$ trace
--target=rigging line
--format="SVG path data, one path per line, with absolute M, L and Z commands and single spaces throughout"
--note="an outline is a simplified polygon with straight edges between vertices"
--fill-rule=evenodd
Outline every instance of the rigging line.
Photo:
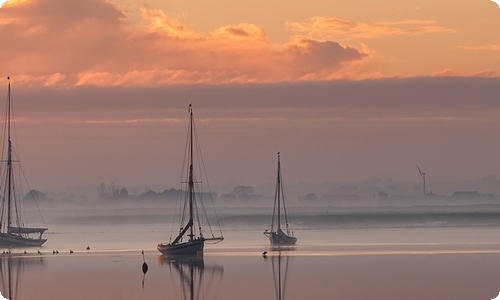
M 6 139 L 7 132 L 8 114 L 7 109 L 5 109 L 4 112 L 4 122 L 2 122 L 1 142 L 2 144 L 2 150 L 1 154 L 2 162 L 3 164 L 7 161 L 2 159 L 7 156 L 6 152 L 7 148 L 7 137 Z M 1 173 L 2 171 L 2 178 L 5 178 L 5 185 L 3 185 L 3 187 L 7 187 L 6 181 L 7 183 L 7 168 L 2 168 Z M 6 103 L 7 103 L 6 107 L 8 109 L 8 105 L 9 93 L 7 99 Z
M 9 92 L 10 102 L 8 98 L 7 104 L 8 106 L 6 110 L 7 116 L 10 111 L 10 117 L 14 120 L 11 124 L 11 128 L 14 132 L 14 140 L 16 141 L 18 140 L 17 129 L 15 119 L 14 107 L 12 91 L 11 92 L 9 88 Z M 22 217 L 20 214 L 20 210 L 18 206 L 19 205 L 18 201 L 14 201 L 14 205 L 16 209 L 16 220 L 18 227 L 21 223 L 24 227 L 24 222 Z M 21 164 L 19 164 L 20 174 L 17 176 L 21 176 L 19 179 L 20 182 L 23 177 L 29 190 L 31 191 L 30 187 L 23 169 L 22 168 Z M 19 147 L 18 143 L 14 143 L 14 155 L 16 159 L 15 161 L 20 161 L 20 154 Z M 45 226 L 47 226 L 37 202 L 35 198 L 31 192 L 31 195 L 39 213 L 42 220 Z M 13 184 L 14 198 L 18 198 Z M 16 180 L 15 176 L 13 176 L 13 180 Z M 7 126 L 5 121 L 4 128 Z M 3 143 L 5 146 L 5 141 Z
M 177 195 L 174 207 L 174 219 L 171 225 L 170 235 L 169 239 L 169 243 L 170 243 L 172 239 L 172 235 L 174 231 L 175 222 L 176 216 L 175 211 L 176 213 L 178 204 L 180 201 L 181 195 L 180 197 L 180 192 L 178 192 L 178 195 Z
M 283 201 L 283 205 L 285 217 L 285 219 L 287 230 L 287 234 L 288 232 L 289 234 L 288 229 L 290 225 L 290 230 L 292 233 L 293 235 L 293 230 L 291 224 L 289 222 L 287 210 L 287 206 L 285 202 L 287 201 L 287 198 L 285 194 L 284 182 L 282 176 L 281 178 L 281 190 Z
M 2 196 L 0 212 L 0 233 L 1 231 L 1 230 L 4 224 L 3 220 L 5 211 L 5 196 Z
M 18 162 L 19 160 L 20 162 L 20 155 L 19 146 L 17 142 L 19 140 L 18 138 L 16 122 L 13 99 L 12 95 L 12 91 L 11 94 L 11 99 L 10 103 L 11 115 L 11 129 L 13 132 L 13 138 L 10 140 L 15 141 L 17 141 L 14 143 L 13 141 L 13 153 L 17 153 L 16 157 Z
M 208 176 L 204 162 L 202 150 L 201 152 L 201 144 L 198 137 L 197 128 L 193 121 L 194 127 L 194 132 L 196 137 L 197 143 L 197 148 L 198 156 L 200 157 L 199 161 L 201 162 L 201 166 L 203 171 L 202 178 L 204 174 L 209 195 L 212 205 L 213 212 L 218 226 L 221 237 L 223 236 L 222 231 L 217 213 L 212 195 L 212 194 L 209 181 Z M 206 217 L 208 225 L 209 228 L 212 234 L 212 238 L 214 236 L 211 225 L 208 219 L 208 217 Z M 206 215 L 206 211 L 204 206 L 203 207 Z M 202 205 L 204 205 L 203 202 L 202 201 Z
M 21 164 L 19 164 L 19 168 L 22 175 L 25 181 L 29 191 L 29 195 L 30 193 L 32 198 L 36 206 L 41 218 L 43 222 L 45 227 L 47 227 L 47 226 L 37 202 L 35 198 L 35 197 L 31 191 L 32 191 L 31 187 L 30 187 Z
M 187 152 L 188 147 L 189 143 L 189 126 L 186 134 L 183 160 L 181 165 L 181 169 L 179 181 L 178 190 L 177 196 L 174 208 L 174 217 L 171 225 L 170 238 L 170 242 L 174 231 L 174 227 L 177 223 L 176 224 L 177 217 L 177 213 L 179 213 L 179 220 L 180 224 L 183 224 L 186 198 L 183 185 L 185 183 L 183 180 L 185 175 L 187 177 L 189 176 L 184 173 L 188 173 L 188 168 L 186 168 Z M 176 232 L 176 237 L 182 230 Z M 183 202 L 184 208 L 181 208 Z
M 201 227 L 201 223 L 199 213 L 198 202 L 202 199 L 198 200 L 197 201 L 196 193 L 194 193 L 193 198 L 193 204 L 195 212 L 196 220 L 196 221 L 198 225 L 197 231 L 198 230 L 200 236 L 203 236 Z
M 271 231 L 274 231 L 275 218 L 277 207 L 277 201 L 280 201 L 278 197 L 279 182 L 280 180 L 279 175 L 280 177 L 280 171 L 278 167 L 278 172 L 275 187 L 275 191 L 273 207 L 272 219 L 271 226 Z
M 6 147 L 7 139 L 6 137 L 7 133 L 7 124 L 8 120 L 7 115 L 7 110 L 6 108 L 4 115 L 4 121 L 2 125 L 2 132 L 1 137 L 2 141 L 2 158 L 6 156 L 6 155 L 7 145 Z
M 13 165 L 12 168 L 13 175 L 12 178 L 12 195 L 14 202 L 14 206 L 16 214 L 16 223 L 18 227 L 25 227 L 24 220 L 23 211 L 24 207 L 23 206 L 25 202 L 21 201 L 20 195 L 24 194 L 22 187 L 17 183 L 22 182 L 22 171 L 19 164 L 19 168 L 21 171 L 15 171 Z M 14 150 L 12 155 L 17 158 Z M 16 161 L 19 162 L 15 158 L 12 162 Z M 43 221 L 43 216 L 42 219 Z
M 1 220 L 1 224 L 2 228 L 5 224 L 5 227 L 3 228 L 7 229 L 8 225 L 8 207 L 9 209 L 7 202 L 8 197 L 7 196 L 7 191 L 4 187 L 2 197 L 2 209 Z M 4 174 L 3 183 L 3 187 L 7 186 L 7 176 L 8 175 Z
M 198 223 L 201 224 L 203 223 L 200 223 L 206 220 L 206 224 L 208 227 L 211 235 L 214 237 L 213 231 L 210 223 L 206 209 L 203 198 L 204 193 L 202 188 L 200 189 L 199 190 L 198 188 L 199 202 L 201 206 L 201 211 L 202 209 L 204 220 L 203 218 L 200 220 L 198 215 Z M 197 208 L 197 215 L 198 213 L 199 215 L 198 207 Z M 200 234 L 201 232 L 201 225 L 200 227 Z
M 184 197 L 182 209 L 180 211 L 180 223 L 182 227 L 180 228 L 179 235 L 183 230 L 186 217 L 186 212 L 188 209 L 188 199 L 189 195 L 188 194 L 184 192 L 183 195 Z M 179 208 L 181 208 L 180 206 Z
M 17 227 L 24 227 L 24 223 L 23 222 L 22 217 L 20 214 L 21 208 L 19 207 L 20 205 L 18 199 L 17 191 L 15 187 L 15 177 L 13 177 L 12 188 L 12 192 L 13 190 L 12 196 L 14 199 L 14 207 L 16 214 L 16 223 Z
M 210 223 L 208 217 L 203 197 L 205 192 L 204 192 L 202 184 L 198 184 L 194 186 L 195 190 L 195 194 L 198 194 L 197 199 L 199 199 L 194 202 L 196 205 L 196 209 L 197 221 L 200 227 L 199 230 L 201 235 L 202 232 L 201 225 L 206 225 L 203 223 L 206 219 L 206 224 L 209 228 L 212 237 L 214 237 L 213 231 Z M 197 153 L 196 151 L 197 160 L 199 163 L 202 159 L 200 157 L 200 152 L 199 143 L 196 143 L 196 147 Z M 202 211 L 204 218 L 200 219 L 199 214 L 198 201 Z M 201 183 L 203 180 L 198 181 L 197 178 L 194 178 L 195 182 Z M 193 177 L 196 177 L 196 171 L 193 175 Z M 203 177 L 201 173 L 200 175 L 202 177 Z M 196 137 L 197 139 L 197 134 Z

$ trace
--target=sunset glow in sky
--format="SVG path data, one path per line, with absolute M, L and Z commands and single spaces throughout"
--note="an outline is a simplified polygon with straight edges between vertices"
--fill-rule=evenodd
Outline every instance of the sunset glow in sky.
M 427 170 L 429 180 L 456 180 L 493 175 L 500 177 L 499 149 L 500 113 L 500 8 L 492 0 L 382 0 L 243 1 L 95 0 L 9 0 L 0 7 L 0 76 L 11 76 L 24 167 L 39 186 L 94 185 L 107 181 L 124 185 L 177 182 L 185 126 L 187 103 L 193 103 L 201 134 L 207 145 L 205 159 L 211 162 L 216 183 L 234 180 L 249 185 L 273 180 L 275 152 L 281 151 L 284 165 L 290 164 L 291 182 L 360 180 L 377 176 L 419 182 L 416 163 Z
M 87 85 L 110 86 L 146 86 L 176 83 L 200 83 L 269 82 L 377 78 L 392 77 L 457 75 L 462 76 L 498 76 L 500 69 L 499 53 L 500 49 L 500 11 L 495 3 L 489 0 L 434 1 L 430 0 L 405 1 L 387 0 L 383 2 L 363 1 L 337 1 L 315 0 L 311 2 L 267 1 L 179 1 L 29 0 L 10 0 L 3 5 L 0 14 L 0 32 L 3 40 L 0 55 L 3 72 L 30 86 L 76 86 Z

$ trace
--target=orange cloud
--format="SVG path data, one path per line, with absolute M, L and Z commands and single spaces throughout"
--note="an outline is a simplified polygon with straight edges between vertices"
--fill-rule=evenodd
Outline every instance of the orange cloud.
M 391 22 L 378 22 L 372 23 L 354 22 L 337 18 L 325 17 L 314 17 L 305 22 L 290 22 L 286 23 L 287 27 L 292 30 L 306 35 L 312 38 L 325 39 L 340 39 L 344 40 L 357 39 L 370 39 L 384 36 L 405 35 L 414 35 L 436 33 L 453 32 L 453 30 L 438 26 L 435 21 L 429 20 L 406 20 Z
M 460 77 L 461 76 L 474 77 L 497 77 L 499 73 L 493 70 L 481 70 L 483 71 L 471 72 L 470 72 L 464 75 L 465 74 L 460 74 Z M 438 72 L 436 72 L 431 75 L 438 77 L 458 76 L 459 74 L 459 73 L 454 71 L 450 69 L 445 69 Z
M 147 26 L 149 31 L 159 33 L 169 37 L 185 39 L 197 39 L 201 36 L 195 31 L 188 28 L 178 19 L 170 18 L 162 11 L 158 9 L 145 9 L 141 9 L 143 19 L 148 23 Z
M 496 51 L 500 51 L 500 44 L 494 44 L 492 45 L 471 46 L 457 46 L 456 48 L 467 50 L 477 50 Z
M 266 35 L 263 29 L 253 24 L 241 23 L 236 26 L 225 26 L 218 29 L 212 32 L 211 35 L 212 37 L 225 39 L 246 40 L 263 41 L 263 42 L 267 41 Z
M 0 9 L 0 34 L 3 40 L 0 49 L 0 64 L 5 72 L 15 78 L 16 82 L 34 86 L 78 86 L 85 85 L 114 86 L 118 85 L 133 86 L 163 85 L 173 83 L 274 82 L 280 81 L 317 80 L 350 76 L 342 73 L 368 56 L 362 51 L 330 41 L 319 41 L 309 38 L 296 38 L 282 45 L 271 44 L 267 39 L 265 31 L 257 25 L 246 23 L 223 26 L 203 35 L 181 21 L 157 9 L 141 9 L 142 26 L 138 27 L 132 25 L 125 13 L 116 6 L 104 0 L 31 0 L 9 4 Z
M 5 7 L 19 5 L 29 1 L 31 0 L 1 0 L 0 3 L 0 7 Z

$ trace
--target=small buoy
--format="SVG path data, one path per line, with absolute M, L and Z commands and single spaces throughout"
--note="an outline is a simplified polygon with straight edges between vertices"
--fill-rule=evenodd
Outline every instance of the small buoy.
M 264 251 L 262 254 L 262 255 L 265 259 L 267 256 L 267 251 Z
M 144 251 L 142 250 L 143 259 L 142 270 L 144 274 L 146 274 L 148 270 L 148 266 L 146 262 L 145 261 Z
M 74 251 L 70 249 L 70 252 L 68 253 L 72 254 L 73 252 Z
M 24 254 L 27 254 L 26 250 L 25 252 L 24 250 Z
M 56 254 L 56 252 L 57 251 L 53 250 L 53 254 Z
M 90 250 L 90 248 L 91 247 L 87 246 L 86 250 Z

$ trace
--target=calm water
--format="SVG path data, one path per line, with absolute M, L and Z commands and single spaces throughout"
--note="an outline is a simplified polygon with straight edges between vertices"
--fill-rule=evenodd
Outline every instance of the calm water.
M 291 249 L 271 249 L 268 240 L 262 233 L 266 226 L 259 221 L 249 222 L 243 218 L 231 217 L 232 223 L 223 224 L 225 241 L 215 245 L 206 245 L 204 257 L 163 259 L 156 250 L 156 244 L 169 241 L 170 225 L 164 225 L 164 212 L 118 212 L 111 210 L 106 212 L 98 211 L 48 213 L 46 219 L 50 231 L 45 234 L 48 239 L 39 256 L 36 249 L 16 249 L 10 254 L 0 254 L 1 274 L 0 291 L 6 298 L 19 300 L 88 299 L 213 299 L 226 300 L 275 299 L 298 300 L 328 299 L 349 300 L 433 299 L 476 300 L 496 298 L 500 291 L 500 226 L 494 225 L 468 226 L 471 222 L 469 215 L 454 221 L 452 228 L 428 223 L 436 221 L 431 214 L 425 218 L 425 224 L 403 224 L 400 217 L 384 228 L 380 228 L 382 218 L 370 216 L 357 216 L 341 229 L 324 223 L 307 226 L 305 222 L 294 231 L 299 243 Z M 149 271 L 144 275 L 141 269 L 143 261 L 141 250 L 145 251 Z M 350 223 L 365 223 L 362 228 L 350 228 Z M 262 256 L 263 251 L 268 251 L 267 257 Z M 58 250 L 60 254 L 53 254 L 53 250 Z M 374 224 L 366 224 L 368 219 Z
M 76 300 L 91 299 L 274 299 L 300 300 L 307 299 L 378 299 L 382 300 L 395 299 L 436 299 L 491 300 L 500 293 L 500 227 L 470 228 L 435 228 L 308 230 L 295 230 L 300 242 L 294 248 L 273 251 L 262 231 L 257 229 L 224 231 L 226 241 L 215 245 L 207 245 L 204 257 L 194 259 L 178 258 L 170 260 L 161 258 L 155 249 L 156 243 L 168 241 L 168 232 L 164 225 L 120 225 L 111 226 L 56 226 L 47 236 L 49 240 L 39 256 L 33 248 L 26 254 L 20 249 L 1 258 L 2 281 L 0 291 L 10 299 L 72 299 Z M 149 269 L 146 275 L 142 273 L 142 250 L 144 248 Z M 267 259 L 262 256 L 262 251 L 268 251 Z M 60 254 L 51 254 L 56 248 Z

